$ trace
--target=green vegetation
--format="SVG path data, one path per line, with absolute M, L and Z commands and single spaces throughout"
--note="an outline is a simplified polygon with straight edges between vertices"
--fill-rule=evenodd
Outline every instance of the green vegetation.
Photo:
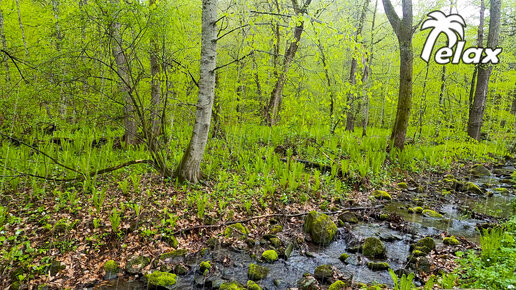
M 278 255 L 276 251 L 274 250 L 267 250 L 262 253 L 262 257 L 265 261 L 269 262 L 273 262 L 277 260 L 278 259 Z

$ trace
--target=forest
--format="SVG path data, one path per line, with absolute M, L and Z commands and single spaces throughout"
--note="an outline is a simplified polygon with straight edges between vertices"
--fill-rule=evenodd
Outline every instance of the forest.
M 516 281 L 516 0 L 86 0 L 0 0 L 0 289 L 280 289 L 515 289 Z

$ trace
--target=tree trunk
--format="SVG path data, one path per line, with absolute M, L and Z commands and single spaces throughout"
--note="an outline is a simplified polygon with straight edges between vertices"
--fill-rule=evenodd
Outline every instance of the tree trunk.
M 19 0 L 15 0 L 16 4 L 18 16 L 18 20 L 21 32 L 22 38 L 23 43 L 26 57 L 30 56 L 29 55 L 29 53 L 26 39 L 23 25 L 21 15 Z
M 481 0 L 480 12 L 480 16 L 479 18 L 480 20 L 478 28 L 477 37 L 477 47 L 481 48 L 482 46 L 483 48 L 483 35 L 484 23 L 485 5 L 484 0 Z M 475 91 L 475 86 L 478 70 L 478 65 L 475 65 L 474 71 L 472 76 L 469 95 L 469 114 L 472 114 L 471 113 Z
M 334 116 L 334 96 L 331 79 L 330 76 L 327 62 L 325 53 L 319 37 L 318 38 L 318 44 L 317 46 L 320 52 L 321 56 L 321 60 L 325 74 L 328 89 L 330 92 L 330 112 L 329 116 L 330 120 L 330 128 L 331 134 L 334 134 L 334 121 L 335 123 Z
M 278 115 L 280 109 L 285 81 L 292 62 L 298 49 L 300 40 L 304 29 L 304 22 L 300 21 L 296 26 L 294 30 L 294 40 L 290 42 L 284 56 L 283 67 L 282 71 L 281 71 L 274 87 L 271 93 L 270 101 L 266 111 L 266 121 L 268 125 L 272 126 L 276 124 Z M 301 15 L 305 13 L 312 0 L 308 0 L 304 3 L 303 7 L 299 7 L 297 0 L 292 0 L 292 2 L 296 15 Z
M 369 51 L 369 55 L 364 66 L 363 78 L 362 82 L 364 86 L 364 114 L 363 129 L 362 136 L 367 136 L 367 129 L 369 122 L 370 98 L 368 93 L 368 89 L 370 84 L 368 80 L 372 73 L 372 65 L 374 57 L 374 33 L 376 17 L 376 13 L 378 2 L 378 0 L 375 0 L 375 7 L 373 11 L 373 15 L 371 29 L 371 33 L 370 38 L 371 36 Z
M 217 51 L 217 0 L 203 0 L 202 11 L 202 28 L 201 51 L 199 91 L 196 114 L 195 124 L 190 142 L 177 169 L 176 174 L 179 179 L 197 183 L 201 176 L 200 166 L 203 157 L 209 134 L 216 80 L 215 74 Z
M 355 102 L 356 100 L 354 91 L 354 85 L 356 84 L 357 70 L 357 66 L 358 62 L 356 56 L 357 44 L 363 28 L 364 23 L 368 5 L 369 5 L 369 0 L 365 0 L 364 5 L 362 8 L 361 14 L 354 41 L 355 41 L 354 50 L 352 54 L 352 58 L 350 71 L 349 82 L 351 85 L 351 90 L 348 95 L 347 106 L 348 104 L 346 123 L 346 131 L 352 131 L 354 130 L 356 110 Z
M 413 66 L 413 55 L 412 40 L 413 32 L 412 27 L 413 23 L 412 0 L 402 0 L 402 5 L 403 19 L 399 18 L 390 0 L 383 0 L 384 8 L 390 23 L 398 39 L 400 54 L 400 82 L 399 93 L 396 117 L 391 136 L 391 140 L 394 146 L 402 150 L 404 146 L 407 129 L 409 124 L 410 112 L 412 104 L 412 88 Z
M 131 88 L 129 76 L 130 72 L 128 60 L 124 50 L 123 49 L 123 38 L 121 34 L 121 25 L 118 20 L 114 20 L 111 27 L 112 38 L 113 42 L 112 47 L 112 53 L 117 67 L 118 81 L 118 89 L 124 99 L 124 126 L 125 130 L 124 139 L 126 145 L 131 145 L 136 143 L 137 139 L 137 127 L 135 117 L 135 108 L 130 94 Z M 114 5 L 118 5 L 117 0 L 111 0 Z
M 58 63 L 59 68 L 58 69 L 58 79 L 59 97 L 60 101 L 59 108 L 59 114 L 63 119 L 66 115 L 67 107 L 67 101 L 64 92 L 62 79 L 62 75 L 64 71 L 61 60 Z M 62 47 L 62 36 L 60 27 L 59 22 L 59 5 L 58 0 L 52 0 L 52 5 L 54 16 L 55 21 L 56 37 L 56 50 L 60 55 Z
M 149 136 L 153 139 L 160 134 L 161 128 L 160 115 L 161 93 L 160 71 L 160 67 L 158 59 L 159 50 L 159 46 L 157 41 L 158 37 L 157 33 L 154 32 L 150 39 L 150 53 L 151 87 L 151 106 L 150 110 L 151 114 L 150 118 L 152 129 L 152 134 Z M 149 0 L 149 6 L 152 8 L 155 4 L 156 0 Z M 154 23 L 152 23 L 152 29 L 157 29 L 157 25 Z M 156 18 L 154 16 L 153 19 L 155 22 Z
M 485 65 L 480 65 L 478 69 L 477 83 L 474 97 L 474 101 L 470 113 L 468 125 L 468 135 L 472 138 L 476 140 L 480 139 L 481 128 L 483 124 L 483 118 L 486 100 L 489 87 L 489 80 L 493 66 L 487 64 Z M 491 0 L 489 29 L 487 47 L 495 49 L 498 44 L 500 28 L 501 8 L 501 0 Z
M 1 40 L 3 50 L 6 51 L 8 50 L 4 27 L 4 23 L 3 12 L 0 6 L 0 42 Z M 11 81 L 10 71 L 9 64 L 9 60 L 6 54 L 4 53 L 3 52 L 2 57 L 3 61 L 6 75 L 5 74 L 6 85 L 9 85 Z M 1 0 L 0 3 L 1 5 Z

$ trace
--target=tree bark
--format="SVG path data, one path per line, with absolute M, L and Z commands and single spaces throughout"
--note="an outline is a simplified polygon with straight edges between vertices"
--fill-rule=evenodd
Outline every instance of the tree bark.
M 62 75 L 64 71 L 61 60 L 58 63 L 59 68 L 57 69 L 59 75 L 58 78 L 59 97 L 60 101 L 59 108 L 59 114 L 63 119 L 66 115 L 67 107 L 67 102 L 66 98 L 64 94 L 62 79 Z M 61 29 L 59 23 L 59 4 L 58 0 L 52 0 L 52 5 L 54 16 L 55 21 L 56 37 L 56 51 L 60 54 L 62 47 L 62 38 Z
M 151 116 L 150 118 L 152 129 L 151 139 L 159 135 L 161 130 L 160 114 L 161 94 L 160 69 L 158 58 L 159 50 L 159 46 L 157 41 L 158 37 L 157 33 L 153 32 L 150 41 L 150 53 L 151 87 Z M 149 6 L 152 8 L 155 4 L 157 0 L 149 0 Z M 150 29 L 157 29 L 157 25 L 153 21 L 152 25 L 154 26 Z M 157 18 L 151 16 L 154 20 Z
M 363 125 L 362 136 L 367 136 L 367 129 L 369 122 L 370 98 L 368 91 L 369 85 L 370 87 L 369 79 L 372 73 L 372 65 L 374 57 L 374 33 L 376 18 L 376 13 L 378 2 L 378 0 L 375 1 L 375 6 L 373 11 L 373 15 L 371 27 L 371 33 L 370 38 L 371 36 L 369 51 L 369 55 L 364 66 L 364 70 L 362 83 L 364 84 L 364 118 Z
M 348 96 L 347 104 L 348 106 L 346 121 L 346 131 L 354 131 L 356 110 L 355 101 L 354 86 L 356 83 L 357 73 L 357 69 L 358 61 L 356 56 L 357 50 L 358 39 L 362 32 L 368 5 L 369 5 L 369 0 L 365 0 L 364 5 L 362 8 L 361 14 L 354 41 L 355 41 L 354 50 L 352 54 L 352 58 L 350 71 L 349 82 L 351 86 L 351 90 Z
M 412 27 L 413 23 L 412 0 L 402 0 L 402 8 L 403 16 L 401 20 L 395 10 L 390 0 L 383 0 L 384 8 L 390 23 L 398 39 L 400 54 L 400 82 L 399 93 L 396 117 L 391 136 L 391 140 L 394 146 L 402 150 L 404 146 L 410 116 L 410 112 L 412 104 L 412 97 L 413 57 L 412 38 L 413 34 Z
M 18 15 L 18 20 L 21 32 L 22 38 L 23 43 L 26 57 L 30 56 L 29 55 L 29 53 L 26 39 L 24 29 L 22 20 L 21 15 L 19 0 L 16 0 L 17 13 Z
M 266 123 L 271 126 L 276 125 L 282 99 L 284 85 L 292 62 L 298 49 L 300 40 L 304 29 L 304 22 L 300 21 L 296 26 L 294 30 L 294 40 L 290 42 L 290 43 L 285 53 L 283 63 L 283 68 L 279 75 L 279 76 L 271 93 L 270 101 L 266 111 Z M 303 15 L 306 11 L 312 0 L 306 0 L 302 7 L 299 7 L 297 0 L 292 0 L 293 5 L 295 14 L 299 16 Z
M 484 27 L 484 23 L 485 5 L 484 0 L 481 0 L 479 23 L 477 35 L 477 47 L 481 48 L 482 46 L 483 48 Z M 473 102 L 475 91 L 475 86 L 478 70 L 478 65 L 475 65 L 474 71 L 472 76 L 469 94 L 469 114 L 472 114 L 471 113 Z
M 176 171 L 177 176 L 180 180 L 197 183 L 201 177 L 201 172 L 200 167 L 208 139 L 210 126 L 215 89 L 216 78 L 215 74 L 217 53 L 217 0 L 202 0 L 202 28 L 201 51 L 199 91 L 196 114 L 195 124 L 190 142 Z
M 489 81 L 493 66 L 491 65 L 485 64 L 479 66 L 478 70 L 477 83 L 474 97 L 474 101 L 470 113 L 468 125 L 468 135 L 472 138 L 476 140 L 480 139 L 481 128 L 483 124 L 483 119 L 486 100 L 489 87 Z M 501 8 L 501 0 L 491 0 L 489 29 L 487 47 L 495 49 L 498 45 L 500 28 Z
M 137 139 L 137 127 L 135 117 L 135 108 L 130 93 L 131 89 L 129 76 L 130 72 L 128 60 L 124 50 L 123 49 L 123 38 L 121 32 L 121 23 L 115 19 L 111 25 L 112 41 L 112 53 L 117 67 L 118 81 L 118 91 L 123 96 L 124 102 L 124 127 L 125 131 L 124 138 L 126 145 L 131 145 L 136 143 Z M 118 0 L 111 0 L 113 5 L 118 5 Z
M 3 12 L 0 6 L 0 42 L 1 40 L 3 50 L 6 51 L 8 50 L 4 27 L 4 23 Z M 8 56 L 4 53 L 2 55 L 6 76 L 5 74 L 6 85 L 9 85 L 11 81 L 9 62 Z M 0 0 L 0 4 L 1 4 L 1 0 Z

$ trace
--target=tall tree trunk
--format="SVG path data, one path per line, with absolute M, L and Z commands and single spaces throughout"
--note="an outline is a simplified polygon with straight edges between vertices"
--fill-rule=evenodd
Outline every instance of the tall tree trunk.
M 426 111 L 426 103 L 427 89 L 426 91 L 427 86 L 429 70 L 430 62 L 427 62 L 426 66 L 426 70 L 422 91 L 422 98 L 420 103 L 419 112 L 419 118 L 418 127 L 419 136 L 423 135 L 422 134 L 423 117 Z
M 0 42 L 1 40 L 3 50 L 6 51 L 8 50 L 4 27 L 4 23 L 3 12 L 0 6 Z M 5 69 L 5 75 L 6 85 L 9 85 L 11 81 L 10 71 L 9 64 L 9 60 L 6 54 L 4 53 L 3 52 L 2 56 Z M 0 1 L 0 5 L 1 5 L 1 0 Z
M 202 28 L 201 51 L 199 91 L 196 113 L 196 117 L 192 135 L 190 142 L 177 169 L 176 174 L 179 179 L 197 183 L 201 176 L 200 166 L 203 157 L 209 134 L 210 125 L 215 89 L 216 78 L 215 74 L 217 53 L 217 0 L 202 0 Z
M 330 112 L 329 116 L 330 120 L 330 128 L 331 134 L 334 134 L 335 130 L 334 121 L 335 123 L 334 116 L 334 94 L 328 66 L 325 52 L 320 40 L 319 36 L 317 40 L 318 41 L 318 45 L 317 46 L 320 52 L 321 61 L 323 66 L 324 71 L 328 89 L 330 94 Z
M 160 133 L 161 129 L 160 115 L 161 93 L 160 71 L 160 67 L 158 59 L 159 52 L 158 37 L 157 33 L 155 33 L 155 29 L 157 29 L 157 25 L 153 21 L 152 25 L 153 33 L 150 39 L 150 53 L 151 87 L 151 114 L 150 119 L 152 128 L 152 132 L 151 137 L 153 139 Z M 152 8 L 155 4 L 157 0 L 149 0 L 149 6 Z M 151 16 L 155 22 L 156 18 Z
M 489 85 L 489 80 L 493 66 L 491 65 L 480 65 L 478 69 L 477 83 L 475 92 L 473 105 L 470 113 L 468 125 L 468 135 L 472 138 L 476 140 L 480 139 L 481 128 L 483 124 L 483 118 Z M 498 44 L 500 28 L 501 8 L 501 0 L 491 0 L 490 11 L 490 18 L 488 38 L 487 47 L 495 49 Z
M 269 104 L 267 108 L 266 117 L 267 124 L 272 126 L 276 124 L 279 111 L 282 99 L 284 85 L 292 62 L 298 49 L 300 40 L 304 29 L 304 22 L 300 21 L 296 26 L 294 30 L 294 40 L 290 42 L 284 56 L 283 67 L 282 71 L 281 71 L 274 87 L 271 93 L 271 96 Z M 299 7 L 297 0 L 292 0 L 293 7 L 296 15 L 301 15 L 305 13 L 312 0 L 306 0 L 302 7 Z
M 363 129 L 362 136 L 367 136 L 367 129 L 369 122 L 370 98 L 368 91 L 370 84 L 369 79 L 372 73 L 372 65 L 374 57 L 374 33 L 376 18 L 376 13 L 378 2 L 378 0 L 375 0 L 375 6 L 373 12 L 373 17 L 372 19 L 370 41 L 369 54 L 364 67 L 363 79 L 362 82 L 364 86 L 364 114 Z
M 409 124 L 410 112 L 412 104 L 413 52 L 412 44 L 413 28 L 413 23 L 412 0 L 402 0 L 402 10 L 403 16 L 401 20 L 395 10 L 390 0 L 383 0 L 384 8 L 390 23 L 398 39 L 400 54 L 400 82 L 399 93 L 396 117 L 391 136 L 391 140 L 394 146 L 402 150 L 404 146 L 407 130 Z
M 18 20 L 21 32 L 22 38 L 23 43 L 26 57 L 30 56 L 29 55 L 29 54 L 25 33 L 21 16 L 21 12 L 19 2 L 19 0 L 15 0 L 16 4 L 18 17 Z
M 118 89 L 124 100 L 124 125 L 125 131 L 124 138 L 127 145 L 135 144 L 137 140 L 137 127 L 135 117 L 135 109 L 133 101 L 130 94 L 131 92 L 131 82 L 129 77 L 130 71 L 128 60 L 125 52 L 123 49 L 123 39 L 121 29 L 121 23 L 115 19 L 111 25 L 112 41 L 112 53 L 117 67 L 118 81 Z M 114 5 L 118 6 L 119 4 L 117 0 L 111 0 Z
M 63 83 L 63 79 L 62 79 L 64 71 L 61 60 L 58 63 L 59 68 L 58 69 L 58 78 L 57 82 L 58 82 L 59 93 L 60 103 L 59 110 L 59 114 L 63 119 L 66 115 L 67 107 L 67 102 L 66 98 L 64 94 Z M 60 55 L 62 48 L 62 37 L 61 30 L 59 22 L 59 5 L 58 0 L 52 0 L 52 5 L 54 16 L 55 21 L 56 37 L 56 50 Z
M 477 47 L 481 48 L 482 46 L 483 48 L 484 27 L 484 23 L 485 5 L 484 0 L 481 0 L 480 13 L 480 18 L 477 35 Z M 469 94 L 469 114 L 472 114 L 471 113 L 475 91 L 475 86 L 478 70 L 478 65 L 475 65 L 474 71 L 472 76 Z
M 352 131 L 354 130 L 356 111 L 356 105 L 355 103 L 356 99 L 354 90 L 354 86 L 356 83 L 357 73 L 357 69 L 358 61 L 356 56 L 357 52 L 357 47 L 359 38 L 362 32 L 368 5 L 369 5 L 369 0 L 365 0 L 362 9 L 354 41 L 355 43 L 353 51 L 350 71 L 349 82 L 351 86 L 351 90 L 348 95 L 347 103 L 348 107 L 346 122 L 346 131 Z

